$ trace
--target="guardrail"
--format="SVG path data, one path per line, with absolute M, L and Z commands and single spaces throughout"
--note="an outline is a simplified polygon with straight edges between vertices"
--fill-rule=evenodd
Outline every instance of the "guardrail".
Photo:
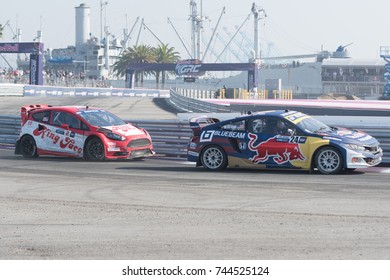
M 150 134 L 152 138 L 155 151 L 158 155 L 162 156 L 180 158 L 186 158 L 187 145 L 191 134 L 191 130 L 187 121 L 171 120 L 127 120 L 130 122 L 138 126 L 145 128 Z M 20 131 L 20 117 L 0 115 L 0 146 L 14 147 L 16 141 Z M 390 126 L 378 126 L 363 124 L 349 124 L 345 126 L 363 130 L 379 140 L 384 151 L 383 164 L 390 164 Z M 321 120 L 329 125 L 337 125 L 332 118 L 322 117 Z
M 230 112 L 230 106 L 216 104 L 209 102 L 184 96 L 180 94 L 176 93 L 174 89 L 170 89 L 170 96 L 169 101 L 171 105 L 178 110 L 182 112 L 212 112 L 223 113 Z
M 160 120 L 156 121 L 152 120 L 127 120 L 130 122 L 138 126 L 146 129 L 152 137 L 154 149 L 158 155 L 162 156 L 182 158 L 186 157 L 187 144 L 191 135 L 191 130 L 188 122 L 183 122 L 176 120 Z M 20 132 L 20 125 L 21 121 L 20 117 L 17 117 L 5 115 L 0 115 L 0 146 L 13 148 Z
M 25 85 L 23 91 L 23 96 L 49 96 L 53 97 L 58 96 L 75 96 L 82 97 L 80 96 L 98 97 L 134 97 L 169 98 L 169 90 L 149 89 L 138 89 L 116 88 L 82 87 L 69 87 L 47 86 L 29 85 Z
M 0 83 L 0 97 L 5 96 L 23 96 L 23 91 L 24 85 L 20 84 L 6 84 Z

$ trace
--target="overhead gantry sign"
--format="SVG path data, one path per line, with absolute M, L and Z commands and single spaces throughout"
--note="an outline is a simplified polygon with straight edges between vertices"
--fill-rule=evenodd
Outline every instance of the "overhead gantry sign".
M 128 65 L 126 72 L 126 87 L 132 88 L 134 83 L 133 81 L 135 72 L 142 71 L 164 71 L 175 72 L 176 76 L 191 77 L 195 77 L 203 75 L 206 71 L 247 71 L 248 73 L 247 86 L 248 84 L 248 90 L 252 90 L 257 85 L 258 81 L 258 64 L 254 63 L 202 63 L 197 60 L 185 60 L 177 63 L 132 63 Z
M 30 53 L 30 67 L 29 80 L 29 84 L 36 85 L 43 85 L 43 73 L 42 75 L 43 67 L 43 57 L 44 45 L 43 43 L 29 42 L 25 42 L 21 43 L 19 42 L 15 43 L 15 42 L 9 43 L 0 43 L 0 53 Z

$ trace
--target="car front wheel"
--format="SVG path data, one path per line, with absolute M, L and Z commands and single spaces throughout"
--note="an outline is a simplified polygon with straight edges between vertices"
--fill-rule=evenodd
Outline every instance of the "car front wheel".
M 217 171 L 225 169 L 227 166 L 227 158 L 226 154 L 223 150 L 223 149 L 217 146 L 213 145 L 205 148 L 202 153 L 201 160 L 204 167 L 210 170 Z
M 84 155 L 86 159 L 91 160 L 96 160 L 100 161 L 105 159 L 104 146 L 101 140 L 97 138 L 91 138 L 87 143 L 85 147 L 85 150 Z
M 24 135 L 26 136 L 23 136 L 20 142 L 20 151 L 24 158 L 34 158 L 38 156 L 37 151 L 37 147 L 35 141 L 32 136 L 28 135 Z
M 335 148 L 331 147 L 322 147 L 317 153 L 315 159 L 315 164 L 319 171 L 323 174 L 335 174 L 340 172 L 342 168 L 343 164 L 343 160 L 341 155 L 339 151 Z

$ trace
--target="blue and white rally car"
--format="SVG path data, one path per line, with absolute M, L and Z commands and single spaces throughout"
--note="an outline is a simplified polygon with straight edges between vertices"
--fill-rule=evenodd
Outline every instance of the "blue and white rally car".
M 190 120 L 193 135 L 190 140 L 187 153 L 189 161 L 196 162 L 198 166 L 203 166 L 210 170 L 221 170 L 227 167 L 242 167 L 296 169 L 312 170 L 316 169 L 323 174 L 334 174 L 344 170 L 352 170 L 358 168 L 365 168 L 381 164 L 383 153 L 378 141 L 371 136 L 361 131 L 347 129 L 343 128 L 331 127 L 301 112 L 279 110 L 254 113 L 223 121 L 214 118 L 200 117 Z

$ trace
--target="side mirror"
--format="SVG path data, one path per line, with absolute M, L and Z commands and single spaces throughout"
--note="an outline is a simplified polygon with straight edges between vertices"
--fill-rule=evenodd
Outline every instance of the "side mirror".
M 60 127 L 66 130 L 69 130 L 69 125 L 67 124 L 61 124 L 61 126 Z

